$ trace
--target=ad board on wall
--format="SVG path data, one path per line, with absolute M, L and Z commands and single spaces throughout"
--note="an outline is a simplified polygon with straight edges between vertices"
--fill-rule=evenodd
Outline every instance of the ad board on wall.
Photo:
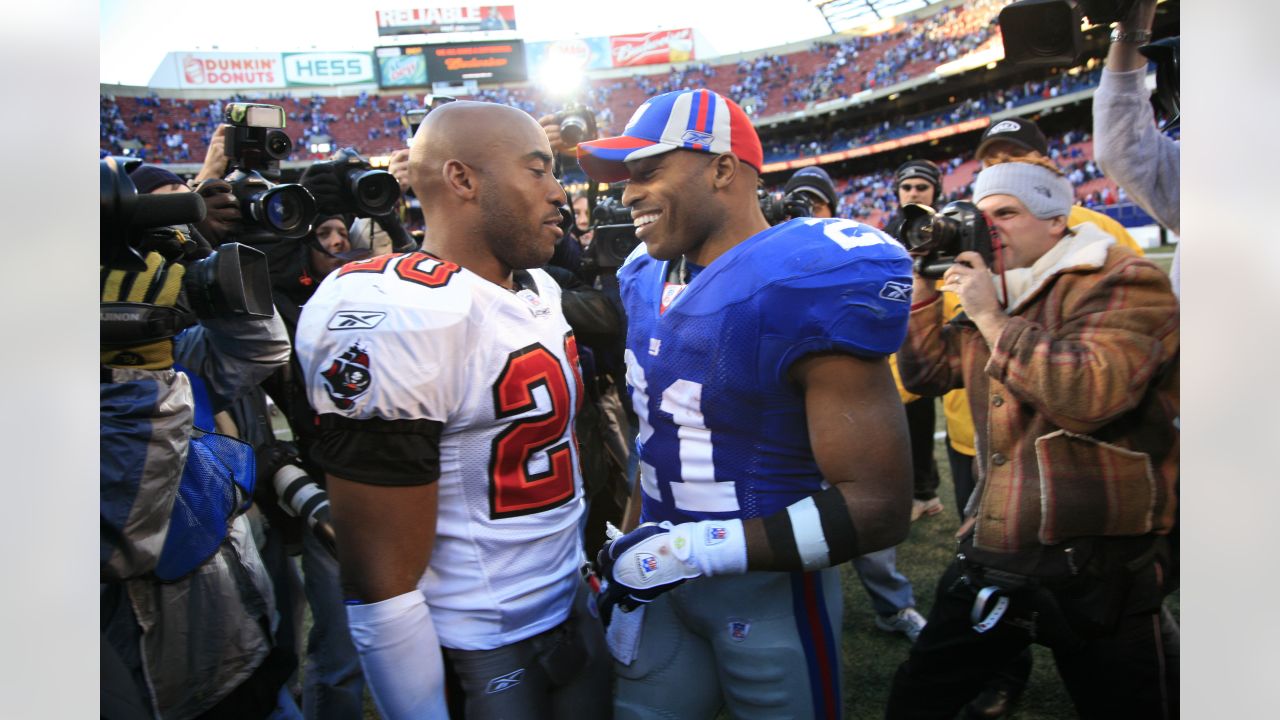
M 473 5 L 460 7 L 419 7 L 376 11 L 375 16 L 379 37 L 418 34 L 475 32 L 516 30 L 515 8 L 511 5 Z

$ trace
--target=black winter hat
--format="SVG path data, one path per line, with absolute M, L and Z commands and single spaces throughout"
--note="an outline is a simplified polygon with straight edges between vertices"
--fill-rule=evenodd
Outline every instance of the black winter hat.
M 981 162 L 992 144 L 999 142 L 1007 142 L 1048 157 L 1049 153 L 1047 140 L 1035 122 L 1024 118 L 1015 117 L 1002 120 L 993 124 L 984 132 L 974 156 Z
M 914 159 L 904 163 L 895 171 L 895 186 L 905 180 L 913 178 L 921 178 L 931 183 L 935 190 L 935 198 L 941 194 L 942 187 L 941 172 L 937 165 L 930 161 L 922 159 Z
M 802 190 L 816 195 L 823 199 L 834 212 L 838 205 L 836 191 L 832 180 L 827 172 L 818 166 L 809 166 L 802 169 L 793 174 L 784 187 L 784 194 L 788 194 L 795 190 Z

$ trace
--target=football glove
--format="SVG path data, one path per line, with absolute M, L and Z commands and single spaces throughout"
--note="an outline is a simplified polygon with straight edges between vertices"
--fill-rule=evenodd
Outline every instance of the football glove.
M 600 596 L 599 607 L 607 624 L 613 605 L 620 604 L 628 610 L 647 603 L 691 578 L 745 572 L 747 564 L 745 540 L 741 519 L 693 522 L 674 525 L 669 522 L 643 524 L 631 532 L 612 540 L 601 549 L 597 558 L 598 571 L 609 583 Z
M 101 267 L 101 301 L 105 307 L 117 304 L 141 304 L 172 308 L 177 302 L 185 269 L 181 264 L 169 263 L 157 252 L 150 252 L 145 256 L 146 270 L 136 272 Z M 111 367 L 126 367 L 149 370 L 160 370 L 173 367 L 173 337 L 168 337 L 127 347 L 100 348 L 101 364 Z

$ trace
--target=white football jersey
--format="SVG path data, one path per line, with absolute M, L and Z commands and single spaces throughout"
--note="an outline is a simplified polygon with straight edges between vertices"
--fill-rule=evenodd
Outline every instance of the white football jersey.
M 437 533 L 429 567 L 418 585 L 428 600 L 441 644 L 454 649 L 481 650 L 504 646 L 552 628 L 568 617 L 584 558 L 578 527 L 584 504 L 573 420 L 583 393 L 575 341 L 561 310 L 561 290 L 545 271 L 529 270 L 538 288 L 514 293 L 455 265 L 420 252 L 376 257 L 347 265 L 327 277 L 304 308 L 297 330 L 296 348 L 312 404 L 318 413 L 335 413 L 351 418 L 424 419 L 442 422 Z

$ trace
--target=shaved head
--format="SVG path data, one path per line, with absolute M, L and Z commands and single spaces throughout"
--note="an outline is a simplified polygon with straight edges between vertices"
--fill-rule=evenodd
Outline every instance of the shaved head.
M 441 199 L 447 184 L 444 171 L 445 165 L 452 160 L 479 168 L 490 166 L 493 160 L 508 154 L 514 149 L 519 152 L 518 139 L 545 143 L 547 155 L 551 156 L 550 146 L 542 129 L 531 115 L 514 107 L 487 102 L 457 101 L 439 106 L 427 115 L 414 138 L 410 153 L 410 184 L 425 209 L 429 201 Z
M 511 270 L 541 266 L 550 259 L 557 241 L 563 236 L 560 206 L 568 200 L 552 172 L 555 160 L 545 131 L 530 114 L 513 107 L 491 103 L 460 101 L 439 106 L 427 115 L 414 138 L 409 157 L 409 181 L 421 205 L 427 229 L 422 248 L 507 286 Z

